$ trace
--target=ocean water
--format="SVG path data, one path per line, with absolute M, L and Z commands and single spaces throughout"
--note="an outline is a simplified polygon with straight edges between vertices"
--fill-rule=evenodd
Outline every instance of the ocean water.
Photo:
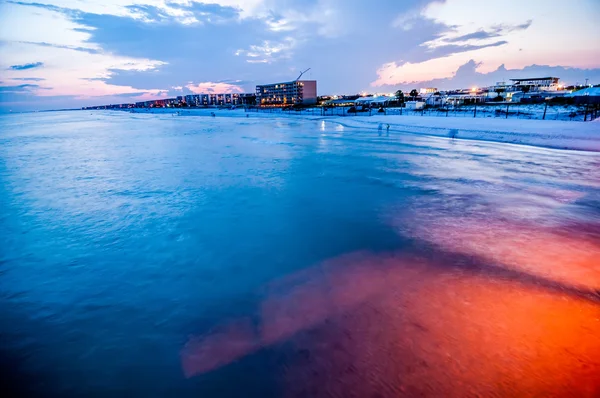
M 600 391 L 600 160 L 599 154 L 393 133 L 379 136 L 376 130 L 353 129 L 323 120 L 258 117 L 214 117 L 75 111 L 0 116 L 0 347 L 4 388 L 16 396 L 65 397 L 99 396 L 124 397 L 364 397 L 501 395 L 528 394 L 593 396 Z

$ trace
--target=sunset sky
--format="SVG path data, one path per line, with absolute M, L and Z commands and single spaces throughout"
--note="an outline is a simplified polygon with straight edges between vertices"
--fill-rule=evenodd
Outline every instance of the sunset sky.
M 596 0 L 485 0 L 413 0 L 210 0 L 206 2 L 190 0 L 34 0 L 0 2 L 0 110 L 47 109 L 130 102 L 195 93 L 226 92 L 253 92 L 255 84 L 294 80 L 302 69 L 312 68 L 304 77 L 318 80 L 318 95 L 391 91 L 432 86 L 441 89 L 489 85 L 516 77 L 558 76 L 567 84 L 590 82 L 600 84 L 600 1 Z

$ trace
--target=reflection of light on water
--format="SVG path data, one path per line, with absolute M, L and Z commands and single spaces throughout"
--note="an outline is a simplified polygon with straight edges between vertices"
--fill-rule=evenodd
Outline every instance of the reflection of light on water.
M 296 349 L 310 351 L 312 360 L 289 370 L 286 380 L 291 397 L 300 390 L 300 386 L 318 386 L 336 396 L 345 396 L 350 390 L 360 396 L 368 396 L 376 392 L 386 396 L 591 396 L 600 391 L 600 338 L 600 308 L 597 304 L 576 300 L 526 287 L 503 280 L 495 280 L 486 275 L 474 275 L 432 268 L 432 264 L 414 262 L 397 272 L 388 274 L 379 295 L 333 318 L 328 326 L 319 327 L 316 332 L 300 334 L 292 340 Z
M 580 228 L 574 233 L 534 224 L 535 219 L 550 218 L 563 207 L 582 199 L 584 193 L 543 183 L 546 179 L 570 182 L 578 173 L 545 162 L 540 187 L 521 178 L 532 168 L 528 151 L 507 165 L 501 150 L 494 150 L 478 161 L 461 155 L 454 148 L 449 154 L 439 150 L 436 156 L 413 157 L 382 151 L 391 170 L 408 170 L 421 178 L 414 181 L 415 187 L 439 190 L 445 195 L 418 196 L 429 212 L 412 220 L 403 219 L 403 233 L 432 250 L 423 255 L 352 253 L 267 284 L 264 300 L 256 305 L 256 311 L 190 340 L 181 353 L 186 377 L 213 371 L 267 347 L 281 357 L 281 368 L 273 371 L 287 396 L 466 396 L 600 396 L 600 299 L 595 292 L 600 286 L 600 246 L 597 238 Z M 321 120 L 318 149 L 336 150 L 336 140 L 340 136 Z M 443 201 L 439 209 L 432 209 L 430 201 Z M 335 131 L 343 131 L 343 126 L 336 125 Z
M 528 223 L 504 220 L 492 220 L 488 218 L 442 217 L 437 216 L 434 221 L 422 217 L 414 232 L 415 236 L 433 243 L 448 251 L 470 255 L 475 255 L 487 261 L 513 269 L 521 270 L 534 275 L 546 277 L 561 282 L 600 290 L 600 240 L 585 235 L 585 225 L 578 226 L 580 235 L 562 232 L 557 227 L 551 228 Z
M 520 394 L 545 396 L 569 394 L 579 396 L 591 396 L 600 390 L 600 325 L 600 304 L 554 288 L 481 269 L 469 270 L 450 258 L 443 262 L 403 256 L 357 253 L 334 259 L 317 267 L 299 272 L 267 286 L 268 296 L 259 308 L 260 325 L 254 328 L 242 319 L 202 338 L 190 340 L 181 354 L 186 376 L 190 376 L 215 369 L 263 347 L 284 341 L 294 349 L 284 370 L 285 391 L 291 396 L 316 388 L 314 396 L 348 396 L 349 391 L 362 397 L 377 393 L 383 396 L 449 396 L 484 395 L 513 396 Z M 310 359 L 297 358 L 298 353 Z

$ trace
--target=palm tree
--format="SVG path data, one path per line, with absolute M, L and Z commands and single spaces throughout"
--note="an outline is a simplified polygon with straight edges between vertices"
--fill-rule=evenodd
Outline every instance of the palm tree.
M 416 89 L 412 89 L 410 92 L 410 96 L 411 96 L 414 101 L 418 95 L 418 91 Z

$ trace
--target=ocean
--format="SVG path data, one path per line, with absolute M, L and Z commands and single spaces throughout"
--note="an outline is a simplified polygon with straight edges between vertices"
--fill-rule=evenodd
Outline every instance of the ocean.
M 0 351 L 6 396 L 69 397 L 359 397 L 517 395 L 524 391 L 543 396 L 567 392 L 585 397 L 600 393 L 600 181 L 600 154 L 416 135 L 349 127 L 327 121 L 288 117 L 236 117 L 219 110 L 217 117 L 96 111 L 73 111 L 0 115 Z

